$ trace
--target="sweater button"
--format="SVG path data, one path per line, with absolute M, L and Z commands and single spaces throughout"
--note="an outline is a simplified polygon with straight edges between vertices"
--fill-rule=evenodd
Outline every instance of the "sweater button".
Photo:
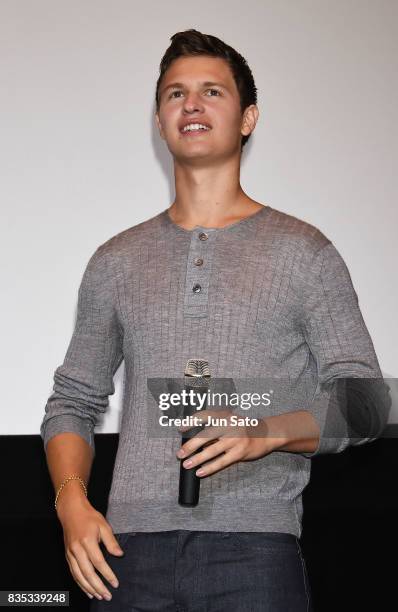
M 195 284 L 192 289 L 193 292 L 195 293 L 199 293 L 201 290 L 201 285 L 199 284 Z
M 208 235 L 204 232 L 201 232 L 199 235 L 199 239 L 202 241 L 204 241 L 208 239 Z
M 194 260 L 194 264 L 197 266 L 201 266 L 203 263 L 203 259 L 201 258 L 197 258 Z

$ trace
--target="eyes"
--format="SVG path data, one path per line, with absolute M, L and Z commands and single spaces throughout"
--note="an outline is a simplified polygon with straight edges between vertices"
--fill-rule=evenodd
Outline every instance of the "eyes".
M 210 92 L 214 92 L 219 96 L 221 96 L 221 94 L 218 90 L 214 89 L 209 89 L 206 91 Z M 175 90 L 170 94 L 169 98 L 173 98 L 175 93 L 181 93 L 182 90 Z M 213 96 L 208 96 L 211 97 L 215 97 Z

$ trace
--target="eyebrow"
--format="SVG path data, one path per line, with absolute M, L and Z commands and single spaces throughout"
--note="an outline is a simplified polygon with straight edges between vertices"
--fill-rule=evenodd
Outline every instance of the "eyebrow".
M 229 88 L 224 84 L 220 82 L 206 81 L 199 84 L 202 86 L 207 87 L 214 86 L 218 86 L 223 88 L 227 90 L 229 90 Z M 179 82 L 175 82 L 168 85 L 161 90 L 161 95 L 167 90 L 173 88 L 184 88 L 184 84 Z

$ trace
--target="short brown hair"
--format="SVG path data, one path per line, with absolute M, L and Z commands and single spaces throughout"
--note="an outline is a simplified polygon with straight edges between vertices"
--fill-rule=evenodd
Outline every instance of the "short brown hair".
M 213 57 L 219 57 L 225 60 L 228 64 L 230 68 L 238 90 L 240 98 L 241 114 L 249 106 L 257 103 L 257 90 L 251 70 L 243 56 L 234 49 L 215 36 L 204 34 L 194 29 L 189 29 L 175 34 L 169 39 L 172 41 L 165 53 L 160 63 L 160 74 L 157 81 L 155 98 L 157 112 L 159 112 L 159 88 L 162 78 L 172 62 L 180 57 L 186 56 L 205 55 Z M 250 137 L 250 134 L 242 136 L 241 145 L 241 151 Z

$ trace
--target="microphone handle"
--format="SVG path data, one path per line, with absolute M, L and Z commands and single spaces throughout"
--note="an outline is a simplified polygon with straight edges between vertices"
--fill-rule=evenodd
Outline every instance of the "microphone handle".
M 184 468 L 182 464 L 185 459 L 185 457 L 180 463 L 179 495 L 178 500 L 179 505 L 186 507 L 196 507 L 199 501 L 200 487 L 200 478 L 195 473 L 199 467 L 197 466 L 190 468 Z M 182 437 L 182 444 L 185 443 L 203 429 L 203 426 L 197 426 L 192 429 Z M 196 410 L 196 405 L 189 405 L 184 410 L 184 416 L 190 416 L 201 411 Z M 200 389 L 196 388 L 195 391 L 207 392 L 205 388 Z M 200 447 L 192 456 L 198 453 L 203 449 Z
M 196 507 L 199 501 L 200 487 L 200 478 L 194 473 L 198 469 L 198 465 L 193 468 L 184 468 L 181 460 L 180 467 L 179 494 L 178 503 L 184 507 Z M 184 444 L 189 438 L 182 437 L 182 444 Z

